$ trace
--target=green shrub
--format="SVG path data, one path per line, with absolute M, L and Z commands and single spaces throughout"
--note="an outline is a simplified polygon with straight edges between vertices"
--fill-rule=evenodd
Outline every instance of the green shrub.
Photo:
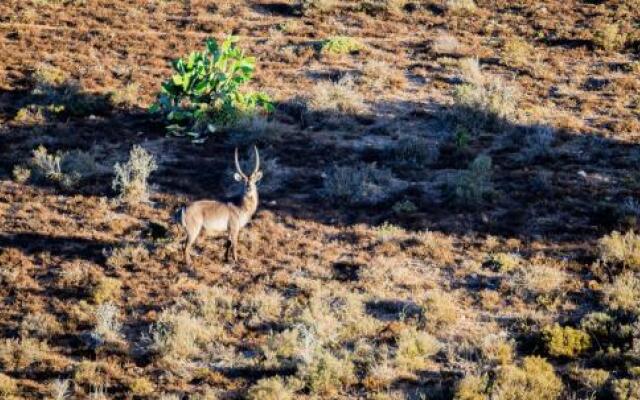
M 167 128 L 171 133 L 179 136 L 188 135 L 195 141 L 204 141 L 203 134 L 215 132 L 217 127 L 232 124 L 241 117 L 253 114 L 259 111 L 270 112 L 274 109 L 269 96 L 261 92 L 243 92 L 239 89 L 251 80 L 255 69 L 255 58 L 246 57 L 241 49 L 235 45 L 239 38 L 229 35 L 220 45 L 213 39 L 206 40 L 206 49 L 202 52 L 193 52 L 188 56 L 173 61 L 174 76 L 164 82 L 156 104 L 152 106 L 151 111 L 161 111 L 165 116 L 169 124 Z
M 491 157 L 484 155 L 478 155 L 470 164 L 467 170 L 461 171 L 448 181 L 444 188 L 444 196 L 459 206 L 472 206 L 481 204 L 493 191 L 493 186 L 491 180 L 491 176 L 492 162 Z
M 586 332 L 570 327 L 562 327 L 557 324 L 545 327 L 542 332 L 542 338 L 545 343 L 548 352 L 551 356 L 560 357 L 567 357 L 574 358 L 590 348 L 591 344 L 590 336 Z
M 355 39 L 349 37 L 341 36 L 336 37 L 324 41 L 321 47 L 321 52 L 324 54 L 335 54 L 333 55 L 347 54 L 359 51 L 363 48 L 363 45 Z

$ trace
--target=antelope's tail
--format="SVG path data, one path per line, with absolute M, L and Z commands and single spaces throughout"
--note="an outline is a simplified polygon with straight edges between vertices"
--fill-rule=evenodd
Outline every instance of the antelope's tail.
M 186 208 L 185 206 L 181 206 L 176 209 L 173 218 L 174 223 L 182 226 L 186 226 L 185 217 Z

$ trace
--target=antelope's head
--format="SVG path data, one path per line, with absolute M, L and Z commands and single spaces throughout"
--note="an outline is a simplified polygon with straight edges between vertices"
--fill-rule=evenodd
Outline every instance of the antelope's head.
M 235 149 L 235 162 L 236 172 L 234 175 L 234 179 L 239 182 L 243 182 L 245 186 L 245 194 L 250 195 L 257 193 L 256 183 L 263 177 L 263 173 L 260 170 L 260 159 L 258 150 L 256 146 L 254 146 L 255 156 L 255 166 L 253 172 L 247 176 L 241 169 L 238 157 L 238 148 Z

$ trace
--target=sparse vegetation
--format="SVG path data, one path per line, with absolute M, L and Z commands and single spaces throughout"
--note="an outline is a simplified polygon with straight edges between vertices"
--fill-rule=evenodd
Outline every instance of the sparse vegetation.
M 420 1 L 393 0 L 147 1 L 142 8 L 123 0 L 113 0 L 105 7 L 76 7 L 87 0 L 0 1 L 0 149 L 0 372 L 0 398 L 213 400 L 224 399 L 511 400 L 637 400 L 640 371 L 640 257 L 637 233 L 640 219 L 639 126 L 640 106 L 638 0 L 560 2 Z M 198 238 L 189 267 L 183 262 L 182 205 L 202 198 L 234 202 L 241 186 L 232 182 L 235 146 L 245 171 L 254 167 L 246 152 L 259 147 L 265 179 L 260 181 L 258 211 L 240 232 L 241 256 L 234 264 L 221 259 L 228 237 Z M 205 39 L 221 32 L 235 35 L 214 43 Z
M 89 154 L 78 150 L 69 152 L 58 152 L 52 155 L 44 146 L 40 146 L 32 152 L 30 175 L 37 179 L 50 181 L 59 184 L 65 188 L 71 188 L 77 186 L 82 180 L 92 176 L 96 173 L 97 169 L 96 163 L 93 157 Z M 22 178 L 27 174 L 23 171 L 21 172 Z

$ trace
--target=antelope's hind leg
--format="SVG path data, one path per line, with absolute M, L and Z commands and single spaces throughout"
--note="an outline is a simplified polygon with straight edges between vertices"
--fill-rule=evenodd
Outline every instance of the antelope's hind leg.
M 191 227 L 187 227 L 187 236 L 185 244 L 184 253 L 184 258 L 186 265 L 191 266 L 191 254 L 190 256 L 191 249 L 196 240 L 199 235 L 202 228 L 202 224 Z

